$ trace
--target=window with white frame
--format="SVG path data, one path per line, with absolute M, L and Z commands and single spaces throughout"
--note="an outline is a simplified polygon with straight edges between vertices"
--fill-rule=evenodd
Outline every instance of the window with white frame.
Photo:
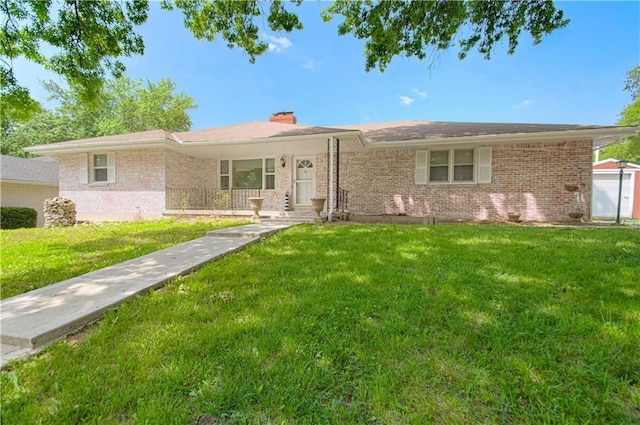
M 275 189 L 275 158 L 267 158 L 265 159 L 250 159 L 228 160 L 221 160 L 219 170 L 219 181 L 221 189 Z
M 426 151 L 416 151 L 415 184 L 440 183 L 489 183 L 491 180 L 491 147 L 483 147 L 481 148 L 462 148 L 434 149 Z
M 84 153 L 79 156 L 80 166 L 80 182 L 84 184 L 97 183 L 115 183 L 115 153 L 94 153 L 88 154 Z
M 107 155 L 108 154 L 94 154 L 92 164 L 92 172 L 93 182 L 107 182 L 108 180 Z

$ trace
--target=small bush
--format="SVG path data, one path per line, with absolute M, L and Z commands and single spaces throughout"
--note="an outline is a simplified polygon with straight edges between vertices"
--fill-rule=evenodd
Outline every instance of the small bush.
M 32 228 L 37 226 L 37 212 L 34 208 L 20 207 L 0 207 L 0 229 Z

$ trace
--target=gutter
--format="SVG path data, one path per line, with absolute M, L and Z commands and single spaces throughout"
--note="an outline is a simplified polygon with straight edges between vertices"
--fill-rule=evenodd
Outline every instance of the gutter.
M 132 141 L 123 140 L 115 141 L 70 143 L 59 144 L 50 144 L 25 148 L 27 152 L 43 155 L 54 155 L 57 153 L 74 153 L 108 149 L 118 150 L 136 148 L 151 148 L 155 147 L 184 148 L 211 146 L 225 146 L 259 144 L 278 142 L 299 142 L 307 140 L 323 140 L 327 137 L 338 137 L 357 136 L 362 146 L 366 143 L 359 130 L 348 130 L 346 131 L 331 133 L 319 133 L 307 135 L 299 135 L 255 138 L 251 139 L 225 140 L 217 140 L 197 142 L 191 141 L 183 141 L 174 136 L 175 140 L 164 138 L 144 139 Z
M 524 142 L 554 140 L 577 140 L 592 139 L 594 143 L 598 140 L 605 139 L 618 140 L 626 137 L 635 135 L 640 131 L 640 127 L 610 127 L 610 128 L 579 130 L 570 130 L 524 133 L 513 133 L 494 135 L 483 135 L 451 137 L 396 141 L 367 142 L 366 148 L 382 148 L 399 147 L 422 146 L 444 146 L 465 144 L 504 143 Z

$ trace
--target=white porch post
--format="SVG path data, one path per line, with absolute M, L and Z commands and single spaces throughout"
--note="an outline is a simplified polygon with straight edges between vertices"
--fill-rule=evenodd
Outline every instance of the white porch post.
M 335 185 L 335 176 L 334 171 L 335 167 L 334 160 L 334 137 L 332 136 L 329 142 L 329 156 L 328 160 L 329 174 L 329 180 L 328 184 L 329 188 L 328 211 L 328 220 L 332 222 L 334 212 L 334 208 L 335 202 L 334 203 Z

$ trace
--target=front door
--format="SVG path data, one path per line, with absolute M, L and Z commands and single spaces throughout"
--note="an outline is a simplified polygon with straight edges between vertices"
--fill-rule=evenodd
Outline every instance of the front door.
M 315 197 L 315 166 L 313 157 L 299 157 L 295 159 L 295 205 L 311 205 L 311 198 Z

